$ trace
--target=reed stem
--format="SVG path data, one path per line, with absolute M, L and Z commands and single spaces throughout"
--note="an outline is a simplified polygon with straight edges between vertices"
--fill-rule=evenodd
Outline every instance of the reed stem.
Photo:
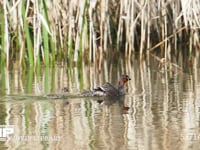
M 26 15 L 26 10 L 27 12 L 29 8 L 27 8 L 25 7 L 26 3 L 25 5 L 24 1 L 22 1 L 22 14 L 23 22 L 25 33 L 25 40 L 27 48 L 28 54 L 28 61 L 31 68 L 34 64 L 33 55 L 33 49 L 31 37 L 29 29 L 29 26 Z

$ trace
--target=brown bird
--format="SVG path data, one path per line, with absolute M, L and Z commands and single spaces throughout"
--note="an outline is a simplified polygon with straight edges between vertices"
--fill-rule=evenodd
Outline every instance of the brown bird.
M 130 80 L 131 80 L 129 76 L 127 75 L 122 75 L 119 81 L 119 83 L 118 88 L 116 88 L 112 85 L 109 83 L 108 82 L 103 85 L 98 87 L 91 91 L 87 91 L 82 93 L 81 96 L 120 96 L 125 95 L 125 91 L 124 87 L 125 83 L 129 81 Z

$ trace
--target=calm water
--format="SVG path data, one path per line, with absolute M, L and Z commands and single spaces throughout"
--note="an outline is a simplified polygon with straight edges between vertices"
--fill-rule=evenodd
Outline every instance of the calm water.
M 59 65 L 54 68 L 44 68 L 40 70 L 30 70 L 23 72 L 18 69 L 13 68 L 8 70 L 4 68 L 1 70 L 0 79 L 0 124 L 15 129 L 7 138 L 0 138 L 6 141 L 0 142 L 0 149 L 73 149 L 82 150 L 91 149 L 142 150 L 178 150 L 199 149 L 200 145 L 200 71 L 196 59 L 193 61 L 191 66 L 186 66 L 187 69 L 179 70 L 170 66 L 162 65 L 152 58 L 150 61 L 144 61 L 140 62 L 136 60 L 125 64 L 122 60 L 115 63 L 102 62 L 102 66 L 90 65 L 82 65 L 82 68 L 73 67 L 71 70 L 64 65 Z M 119 77 L 123 73 L 129 74 L 132 80 L 126 85 L 127 92 L 126 96 L 118 98 L 102 98 L 80 97 L 76 95 L 85 89 L 91 89 L 108 81 L 116 85 Z M 65 99 L 51 99 L 45 98 L 45 94 L 52 93 L 61 94 L 61 87 L 68 87 L 69 91 Z M 176 63 L 182 67 L 184 67 L 183 60 Z

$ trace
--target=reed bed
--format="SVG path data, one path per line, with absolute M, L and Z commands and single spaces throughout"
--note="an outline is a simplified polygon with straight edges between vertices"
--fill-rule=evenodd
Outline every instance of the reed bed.
M 1 65 L 9 67 L 14 62 L 18 62 L 20 66 L 32 66 L 36 67 L 42 64 L 46 66 L 55 65 L 55 62 L 65 60 L 69 65 L 73 62 L 78 62 L 82 61 L 102 63 L 101 58 L 107 58 L 117 52 L 124 54 L 129 60 L 134 53 L 139 53 L 141 57 L 148 52 L 152 53 L 157 52 L 161 52 L 161 56 L 170 60 L 170 54 L 176 54 L 182 51 L 179 47 L 184 44 L 188 53 L 191 53 L 199 48 L 199 30 L 200 24 L 199 20 L 200 8 L 200 1 L 190 0 L 180 0 L 174 1 L 168 0 L 164 1 L 160 0 L 138 1 L 134 0 L 130 1 L 120 0 L 67 0 L 57 0 L 47 1 L 43 0 L 33 1 L 14 0 L 10 1 L 4 0 L 0 2 L 0 49 Z

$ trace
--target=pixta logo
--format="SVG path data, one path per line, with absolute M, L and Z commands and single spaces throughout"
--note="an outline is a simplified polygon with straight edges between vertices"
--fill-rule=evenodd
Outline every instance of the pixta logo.
M 0 141 L 6 141 L 8 139 L 8 135 L 15 133 L 14 132 L 14 127 L 11 125 L 0 125 Z

